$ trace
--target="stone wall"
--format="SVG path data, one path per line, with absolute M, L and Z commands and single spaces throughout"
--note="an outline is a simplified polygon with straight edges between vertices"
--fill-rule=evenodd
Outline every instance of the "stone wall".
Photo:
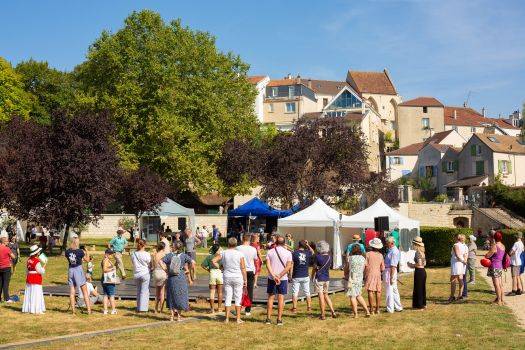
M 455 223 L 461 218 L 466 218 L 468 221 L 468 226 L 470 226 L 472 221 L 472 210 L 452 210 L 452 203 L 419 203 L 413 202 L 411 203 L 399 203 L 399 209 L 400 213 L 413 219 L 419 220 L 421 226 L 453 227 L 455 227 Z
M 97 224 L 90 224 L 86 230 L 82 234 L 83 237 L 96 238 L 110 238 L 114 236 L 118 227 L 118 222 L 123 218 L 129 218 L 134 219 L 134 215 L 130 214 L 105 214 L 98 222 Z M 221 233 L 225 233 L 227 226 L 227 215 L 211 214 L 197 214 L 195 217 L 195 225 L 198 227 L 205 225 L 211 230 L 211 226 L 214 224 L 218 227 Z M 178 231 L 178 217 L 174 216 L 161 216 L 161 223 L 165 223 L 165 227 L 169 226 L 174 231 Z

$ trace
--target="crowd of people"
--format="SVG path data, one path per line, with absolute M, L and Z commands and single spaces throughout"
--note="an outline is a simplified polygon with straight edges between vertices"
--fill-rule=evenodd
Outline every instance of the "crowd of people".
M 312 312 L 311 285 L 317 293 L 321 320 L 339 317 L 330 297 L 331 270 L 333 263 L 329 244 L 324 240 L 314 244 L 304 239 L 296 243 L 291 235 L 281 236 L 274 232 L 265 239 L 267 243 L 262 245 L 260 233 L 245 233 L 240 237 L 229 236 L 224 250 L 219 243 L 219 233 L 211 234 L 211 246 L 201 265 L 208 274 L 210 314 L 221 312 L 224 291 L 225 322 L 229 322 L 233 312 L 236 323 L 242 323 L 242 307 L 246 316 L 250 316 L 254 289 L 259 288 L 258 279 L 265 265 L 267 272 L 266 292 L 267 296 L 266 324 L 273 323 L 275 299 L 277 300 L 276 325 L 283 325 L 284 301 L 290 287 L 292 298 L 291 313 L 297 313 L 300 293 L 306 298 L 306 312 Z M 189 310 L 189 288 L 196 279 L 197 246 L 205 247 L 208 236 L 187 229 L 182 232 L 162 232 L 152 254 L 147 249 L 147 241 L 137 237 L 132 245 L 124 235 L 125 229 L 118 228 L 116 236 L 109 241 L 100 265 L 101 291 L 93 284 L 95 267 L 91 256 L 76 234 L 71 235 L 69 248 L 64 252 L 68 265 L 68 282 L 70 290 L 70 307 L 73 314 L 78 306 L 91 313 L 93 304 L 102 303 L 104 315 L 118 313 L 115 297 L 119 285 L 127 276 L 122 255 L 130 249 L 133 278 L 136 289 L 136 312 L 149 312 L 150 286 L 155 288 L 154 313 L 162 313 L 165 305 L 169 311 L 171 320 L 182 320 L 182 313 Z M 353 240 L 344 251 L 344 281 L 345 291 L 354 317 L 359 317 L 359 305 L 367 317 L 380 314 L 384 299 L 386 313 L 403 312 L 398 285 L 398 270 L 401 254 L 398 248 L 399 237 L 391 234 L 380 238 L 376 237 L 363 241 L 361 235 L 354 235 Z M 495 303 L 502 304 L 504 295 L 501 279 L 503 269 L 511 268 L 513 290 L 506 295 L 522 295 L 523 286 L 520 275 L 523 271 L 521 257 L 524 250 L 521 233 L 508 253 L 502 242 L 502 233 L 493 231 L 488 238 L 491 244 L 485 257 L 490 260 L 488 274 L 492 279 L 496 293 Z M 464 235 L 459 234 L 451 251 L 451 283 L 449 303 L 464 299 L 467 295 L 467 284 L 475 284 L 476 236 L 470 235 L 468 243 Z M 40 314 L 46 312 L 42 286 L 47 260 L 42 247 L 35 244 L 30 246 L 28 259 L 25 295 L 22 309 L 24 313 Z M 414 270 L 412 309 L 426 310 L 426 261 L 425 246 L 421 237 L 415 237 L 411 245 L 415 253 L 413 261 L 407 263 Z M 9 278 L 20 256 L 16 241 L 0 237 L 0 296 L 9 301 Z

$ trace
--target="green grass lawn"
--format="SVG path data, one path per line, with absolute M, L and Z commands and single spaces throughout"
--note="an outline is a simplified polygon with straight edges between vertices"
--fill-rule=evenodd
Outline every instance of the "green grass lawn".
M 469 300 L 463 303 L 447 305 L 449 268 L 428 269 L 428 309 L 424 311 L 411 311 L 412 274 L 400 277 L 403 283 L 400 287 L 405 311 L 391 315 L 386 313 L 367 319 L 351 319 L 348 299 L 341 293 L 333 297 L 335 306 L 340 315 L 339 319 L 318 320 L 318 302 L 314 299 L 314 311 L 312 315 L 305 314 L 305 305 L 301 302 L 298 315 L 285 314 L 283 327 L 264 325 L 265 311 L 258 306 L 243 325 L 223 324 L 220 316 L 214 319 L 206 315 L 206 305 L 202 303 L 192 305 L 193 311 L 185 315 L 197 318 L 199 322 L 181 323 L 169 323 L 159 328 L 132 331 L 82 340 L 54 343 L 43 348 L 61 349 L 68 346 L 120 349 L 129 349 L 130 344 L 139 349 L 156 347 L 185 348 L 272 349 L 276 348 L 295 349 L 313 348 L 320 349 L 360 347 L 364 348 L 375 347 L 385 349 L 474 349 L 478 348 L 525 349 L 525 332 L 517 326 L 516 319 L 508 308 L 495 306 L 490 303 L 494 297 L 485 281 L 481 277 L 475 286 L 471 287 Z M 25 315 L 20 312 L 21 304 L 1 304 L 0 309 L 3 325 L 0 335 L 0 343 L 96 330 L 167 319 L 168 315 L 134 315 L 132 302 L 119 302 L 119 316 L 105 316 L 100 313 L 100 307 L 96 306 L 94 315 L 81 314 L 74 316 L 66 312 L 68 299 L 61 297 L 46 298 L 47 314 L 40 316 Z M 67 262 L 63 256 L 50 257 L 45 283 L 64 283 L 66 279 Z M 24 288 L 23 268 L 13 277 L 12 290 Z M 98 255 L 95 262 L 97 270 L 102 256 Z M 129 256 L 124 256 L 129 270 Z

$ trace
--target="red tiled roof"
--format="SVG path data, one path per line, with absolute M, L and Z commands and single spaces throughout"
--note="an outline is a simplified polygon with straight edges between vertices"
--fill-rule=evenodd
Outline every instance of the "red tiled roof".
M 433 97 L 419 97 L 417 98 L 400 103 L 399 106 L 424 107 L 442 107 L 444 106 L 440 101 Z
M 284 86 L 300 84 L 306 85 L 302 78 L 300 82 L 299 83 L 298 79 L 294 78 L 289 79 L 285 78 L 285 79 L 271 79 L 267 86 L 271 86 L 269 87 L 276 86 Z
M 347 82 L 360 94 L 364 93 L 381 94 L 393 95 L 397 95 L 396 90 L 386 70 L 382 72 L 374 72 L 352 71 L 348 71 L 347 78 Z
M 336 96 L 344 87 L 350 85 L 345 81 L 339 81 L 319 80 L 307 78 L 301 78 L 302 83 L 309 87 L 315 92 L 321 94 L 327 95 L 331 95 Z
M 386 153 L 387 156 L 398 155 L 418 155 L 420 150 L 427 144 L 424 142 L 420 142 L 422 143 L 417 143 L 406 146 L 402 148 Z
M 428 142 L 434 142 L 439 144 L 444 139 L 451 133 L 454 131 L 452 130 L 448 130 L 444 131 L 436 133 L 431 137 L 426 141 Z
M 267 77 L 265 76 L 248 76 L 247 79 L 248 79 L 250 83 L 255 85 L 261 81 L 265 78 Z
M 481 114 L 471 108 L 465 107 L 447 107 L 447 105 L 444 109 L 444 119 L 445 125 L 469 126 L 476 127 L 482 127 L 487 125 L 496 125 L 501 128 L 510 129 L 519 129 L 504 121 L 505 120 L 490 118 L 485 117 Z M 454 110 L 456 114 L 456 118 L 454 118 Z

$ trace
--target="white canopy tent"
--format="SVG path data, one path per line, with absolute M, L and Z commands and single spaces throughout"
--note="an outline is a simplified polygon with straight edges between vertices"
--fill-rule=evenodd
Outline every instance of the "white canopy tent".
M 414 237 L 419 235 L 420 222 L 409 218 L 401 214 L 387 205 L 383 200 L 378 199 L 374 204 L 360 212 L 350 216 L 347 216 L 341 223 L 341 227 L 348 227 L 365 229 L 374 227 L 374 217 L 388 216 L 389 220 L 389 229 L 392 230 L 397 227 L 400 232 L 400 244 L 403 250 L 407 251 L 410 247 L 410 243 Z
M 188 226 L 194 233 L 196 228 L 195 219 L 195 214 L 194 209 L 185 207 L 176 202 L 169 198 L 168 197 L 156 210 L 142 214 L 142 218 L 146 217 L 150 217 L 157 216 L 162 220 L 164 220 L 168 217 L 185 217 L 189 220 Z
M 347 217 L 330 207 L 322 199 L 317 199 L 312 205 L 290 216 L 284 218 L 278 219 L 278 227 L 280 232 L 293 233 L 296 239 L 325 240 L 333 244 L 333 260 L 335 269 L 343 265 L 342 264 L 341 231 L 340 233 L 341 220 L 345 220 Z

